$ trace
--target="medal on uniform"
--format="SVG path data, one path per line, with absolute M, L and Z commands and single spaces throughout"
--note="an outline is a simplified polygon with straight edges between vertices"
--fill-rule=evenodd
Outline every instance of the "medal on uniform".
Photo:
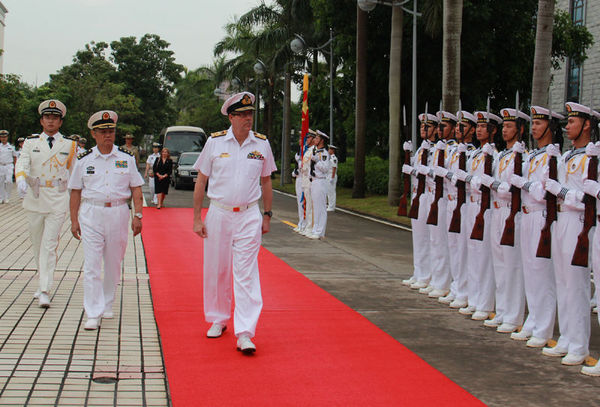
M 115 167 L 118 168 L 128 168 L 128 162 L 125 160 L 118 160 L 116 161 L 115 162 Z
M 254 151 L 250 153 L 249 153 L 247 157 L 249 159 L 265 160 L 262 154 L 258 151 Z
M 86 169 L 86 173 L 89 174 L 94 174 L 95 172 L 95 167 L 93 166 L 88 166 Z

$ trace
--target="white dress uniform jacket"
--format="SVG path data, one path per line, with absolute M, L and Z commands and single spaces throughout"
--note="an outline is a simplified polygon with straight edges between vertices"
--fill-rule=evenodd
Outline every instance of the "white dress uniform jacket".
M 329 155 L 326 149 L 315 149 L 313 156 L 313 161 L 311 163 L 311 177 L 312 181 L 310 187 L 313 204 L 314 218 L 314 223 L 312 233 L 313 234 L 321 237 L 325 235 L 327 219 L 327 189 L 329 182 L 330 164 Z

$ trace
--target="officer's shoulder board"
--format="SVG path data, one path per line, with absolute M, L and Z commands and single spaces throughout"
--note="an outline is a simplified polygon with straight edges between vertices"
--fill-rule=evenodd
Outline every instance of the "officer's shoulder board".
M 75 142 L 79 141 L 77 139 L 70 135 L 67 136 L 66 134 L 65 136 L 62 137 L 64 138 Z
M 134 157 L 134 154 L 128 150 L 120 146 L 119 148 L 118 146 L 118 150 L 131 156 Z
M 213 138 L 222 137 L 220 136 L 225 136 L 227 134 L 227 130 L 221 130 L 223 131 L 215 132 L 211 133 L 211 137 Z
M 77 159 L 81 159 L 88 155 L 92 152 L 92 149 L 87 149 L 89 150 L 86 150 L 81 153 L 77 156 Z
M 26 139 L 36 139 L 40 137 L 39 135 L 33 135 L 26 137 Z
M 256 133 L 255 131 L 254 136 L 262 140 L 267 140 L 267 136 L 263 135 L 264 134 Z

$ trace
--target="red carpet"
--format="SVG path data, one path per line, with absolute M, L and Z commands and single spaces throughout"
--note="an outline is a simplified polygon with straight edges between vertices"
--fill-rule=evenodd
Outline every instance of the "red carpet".
M 161 335 L 168 379 L 174 406 L 450 406 L 479 406 L 483 404 L 384 332 L 266 250 L 261 248 L 259 259 L 264 306 L 255 340 L 257 351 L 253 357 L 247 357 L 236 351 L 232 325 L 220 339 L 209 339 L 204 335 L 209 326 L 204 320 L 202 309 L 202 240 L 192 232 L 192 209 L 167 209 L 159 211 L 150 208 L 144 211 L 143 241 L 149 270 L 156 318 Z

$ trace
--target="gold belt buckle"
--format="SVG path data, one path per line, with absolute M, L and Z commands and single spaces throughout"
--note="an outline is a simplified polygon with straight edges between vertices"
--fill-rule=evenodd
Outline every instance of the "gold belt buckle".
M 523 213 L 528 214 L 529 214 L 529 210 L 528 210 L 527 206 L 522 206 Z
M 111 202 L 105 202 L 104 205 L 104 207 L 112 207 L 112 206 Z
M 501 208 L 500 207 L 497 201 L 494 201 L 494 207 L 497 209 Z
M 51 180 L 46 180 L 45 182 L 45 186 L 48 188 L 52 188 L 53 186 L 53 184 Z

